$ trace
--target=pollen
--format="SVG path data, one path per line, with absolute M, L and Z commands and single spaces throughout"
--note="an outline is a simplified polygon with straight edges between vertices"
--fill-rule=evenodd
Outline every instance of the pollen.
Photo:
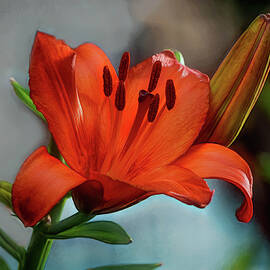
M 174 107 L 176 98 L 175 88 L 173 80 L 169 79 L 168 81 L 167 79 L 165 92 L 166 96 L 166 105 L 168 109 L 169 110 L 170 110 Z
M 118 74 L 119 74 L 119 80 L 125 81 L 127 76 L 128 71 L 130 63 L 130 56 L 129 52 L 124 52 L 123 54 L 120 62 Z
M 148 114 L 148 120 L 149 122 L 153 122 L 155 119 L 158 111 L 160 99 L 159 94 L 156 94 L 152 102 L 149 107 Z
M 151 74 L 149 83 L 148 87 L 148 91 L 150 92 L 154 91 L 156 87 L 161 73 L 162 65 L 160 61 L 156 61 L 153 65 Z
M 115 105 L 118 110 L 121 111 L 124 109 L 125 105 L 125 86 L 123 81 L 121 80 L 120 80 L 116 91 L 115 98 Z
M 109 69 L 108 66 L 104 66 L 103 73 L 103 82 L 104 92 L 105 96 L 109 97 L 111 95 L 112 91 L 112 77 Z

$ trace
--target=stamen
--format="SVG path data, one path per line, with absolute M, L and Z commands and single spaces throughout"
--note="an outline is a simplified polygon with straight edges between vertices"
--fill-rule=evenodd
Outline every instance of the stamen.
M 139 93 L 138 103 L 138 107 L 136 115 L 134 121 L 127 139 L 122 151 L 121 155 L 125 154 L 128 149 L 136 137 L 143 121 L 146 113 L 152 101 L 153 97 L 153 95 L 148 92 L 144 90 L 141 90 Z
M 153 122 L 155 119 L 158 111 L 160 98 L 159 95 L 160 94 L 156 94 L 152 102 L 149 107 L 148 114 L 148 120 L 149 122 Z
M 127 76 L 128 71 L 130 63 L 130 56 L 129 52 L 125 52 L 122 56 L 119 67 L 119 80 L 125 81 Z
M 121 80 L 120 79 L 118 86 L 115 96 L 115 105 L 118 110 L 121 111 L 124 109 L 125 105 L 125 89 L 124 82 Z
M 112 91 L 112 77 L 109 69 L 108 66 L 104 66 L 103 73 L 103 80 L 104 92 L 105 96 L 109 97 L 111 95 Z
M 158 61 L 160 60 L 156 61 L 153 65 L 150 79 L 148 87 L 148 91 L 150 92 L 154 91 L 156 87 L 161 73 L 162 65 L 160 61 Z
M 175 103 L 176 96 L 174 83 L 173 80 L 169 79 L 168 81 L 167 79 L 166 86 L 166 105 L 168 109 L 169 110 L 170 110 L 174 107 Z

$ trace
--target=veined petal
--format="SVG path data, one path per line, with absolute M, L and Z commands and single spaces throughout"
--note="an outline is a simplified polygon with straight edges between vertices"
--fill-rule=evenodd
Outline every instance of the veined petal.
M 45 216 L 60 200 L 69 191 L 75 187 L 83 183 L 86 179 L 78 174 L 73 170 L 69 168 L 57 159 L 49 155 L 45 147 L 43 146 L 34 151 L 24 162 L 17 176 L 12 189 L 12 202 L 14 211 L 24 224 L 26 226 L 33 226 Z
M 207 184 L 204 180 L 194 173 L 188 169 L 177 166 L 172 165 L 168 165 L 157 169 L 147 173 L 143 173 L 131 180 L 130 179 L 130 184 L 141 189 L 154 194 L 164 194 L 175 198 L 187 204 L 196 206 L 202 208 L 208 205 L 211 200 L 213 192 L 209 188 Z
M 178 160 L 174 164 L 188 169 L 203 178 L 223 180 L 233 184 L 243 192 L 245 199 L 243 203 L 236 213 L 238 219 L 243 222 L 249 222 L 253 215 L 252 192 L 253 178 L 249 166 L 238 154 L 226 147 L 216 144 L 206 143 L 192 146 L 188 152 Z
M 106 55 L 100 48 L 93 44 L 85 43 L 75 49 L 76 55 L 76 59 L 74 67 L 75 71 L 75 81 L 83 116 L 82 118 L 83 132 L 85 147 L 88 152 L 89 167 L 87 173 L 89 173 L 89 169 L 94 170 L 99 170 L 107 152 L 111 137 L 111 132 L 114 120 L 113 113 L 115 111 L 113 99 L 105 96 L 104 91 L 103 71 L 105 66 L 108 68 L 112 78 L 112 96 L 115 92 L 115 88 L 117 87 L 118 79 L 116 72 L 109 59 Z
M 47 121 L 49 129 L 52 134 L 61 153 L 64 157 L 66 161 L 71 167 L 80 172 L 87 166 L 87 152 L 84 146 L 84 141 L 81 132 L 82 120 L 82 116 L 80 103 L 74 82 L 74 68 L 75 52 L 61 40 L 58 40 L 54 37 L 45 33 L 37 32 L 31 55 L 29 73 L 30 78 L 29 82 L 30 90 L 30 95 L 38 110 L 43 114 Z
M 270 69 L 270 14 L 258 16 L 245 32 L 241 36 L 221 64 L 211 80 L 210 108 L 207 120 L 199 136 L 197 142 L 215 142 L 227 146 L 231 144 L 238 135 L 257 100 L 260 94 Z
M 62 41 L 50 35 L 38 32 L 33 46 L 30 65 L 30 89 L 31 96 L 38 110 L 43 113 L 48 123 L 49 128 L 61 153 L 70 167 L 87 177 L 90 169 L 94 170 L 98 170 L 104 158 L 110 138 L 110 132 L 113 121 L 111 104 L 109 99 L 105 95 L 103 89 L 103 69 L 106 65 L 112 75 L 113 90 L 118 80 L 116 73 L 108 58 L 103 51 L 94 44 L 86 43 L 73 50 Z
M 141 170 L 149 170 L 166 165 L 184 153 L 193 143 L 204 123 L 208 108 L 209 90 L 209 81 L 208 77 L 200 72 L 179 64 L 172 51 L 165 51 L 148 59 L 134 67 L 129 71 L 126 83 L 127 94 L 125 111 L 123 111 L 122 120 L 123 125 L 120 129 L 122 137 L 119 141 L 120 153 L 123 146 L 136 114 L 138 103 L 138 92 L 142 89 L 147 89 L 153 65 L 156 61 L 160 61 L 162 65 L 161 74 L 156 87 L 152 94 L 158 93 L 160 97 L 160 104 L 157 116 L 153 123 L 148 121 L 146 116 L 134 142 L 122 159 L 115 162 L 115 167 L 109 172 L 115 177 L 120 179 L 127 178 L 133 178 Z M 175 86 L 176 98 L 174 107 L 169 111 L 166 107 L 166 99 L 165 92 L 167 80 L 173 80 Z

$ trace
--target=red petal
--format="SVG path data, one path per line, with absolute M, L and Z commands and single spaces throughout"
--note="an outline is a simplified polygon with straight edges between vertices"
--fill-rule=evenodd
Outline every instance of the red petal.
M 139 176 L 129 181 L 131 185 L 132 185 L 148 192 L 152 192 L 154 194 L 165 194 L 169 196 L 173 197 L 187 204 L 194 205 L 198 207 L 204 207 L 208 205 L 211 199 L 213 192 L 209 188 L 207 184 L 204 180 L 188 169 L 177 166 L 172 165 L 168 165 L 150 172 L 142 174 Z
M 84 44 L 73 50 L 62 41 L 50 35 L 38 32 L 33 46 L 29 71 L 31 96 L 39 111 L 41 111 L 47 120 L 49 128 L 61 153 L 64 157 L 68 165 L 83 175 L 87 176 L 90 168 L 97 171 L 104 157 L 109 141 L 111 118 L 111 106 L 108 98 L 105 97 L 103 90 L 103 67 L 107 65 L 112 76 L 113 86 L 118 79 L 114 69 L 103 51 L 93 44 Z
M 205 143 L 206 144 L 201 144 L 191 147 L 189 151 L 177 161 L 174 164 L 187 168 L 203 178 L 216 179 L 224 180 L 233 184 L 239 188 L 243 193 L 246 199 L 236 213 L 238 219 L 243 222 L 249 222 L 253 215 L 252 190 L 253 178 L 248 164 L 235 152 L 223 146 L 217 144 Z
M 111 137 L 110 138 L 113 122 L 113 117 L 112 113 L 115 109 L 113 99 L 105 96 L 103 86 L 104 86 L 103 75 L 103 70 L 105 66 L 107 66 L 112 77 L 113 89 L 113 95 L 117 86 L 118 78 L 114 68 L 106 55 L 100 48 L 93 44 L 86 43 L 75 49 L 76 54 L 75 71 L 75 75 L 76 85 L 82 109 L 83 117 L 84 138 L 85 146 L 89 154 L 88 158 L 89 160 L 89 168 L 96 171 L 99 170 L 107 152 Z
M 25 226 L 33 226 L 45 216 L 60 200 L 66 193 L 75 187 L 83 183 L 86 179 L 82 177 L 74 171 L 63 164 L 57 159 L 49 155 L 45 147 L 40 147 L 27 158 L 21 168 L 16 178 L 12 191 L 13 208 L 18 217 L 21 219 Z
M 61 153 L 64 157 L 66 161 L 70 166 L 78 171 L 82 171 L 85 166 L 85 162 L 87 154 L 83 146 L 83 138 L 81 138 L 80 130 L 81 120 L 80 103 L 74 83 L 74 75 L 73 64 L 75 52 L 62 41 L 56 39 L 52 36 L 44 33 L 38 32 L 32 49 L 29 72 L 30 79 L 29 81 L 31 98 L 32 98 L 39 111 L 43 113 L 48 123 L 49 128 L 56 142 Z
M 126 183 L 113 179 L 107 176 L 98 174 L 91 174 L 91 179 L 85 182 L 73 190 L 72 195 L 74 201 L 77 208 L 81 211 L 88 213 L 93 212 L 91 213 L 100 214 L 114 212 L 130 206 L 141 201 L 151 195 L 151 194 L 143 190 Z
M 138 102 L 138 92 L 142 89 L 147 89 L 153 64 L 159 59 L 162 64 L 162 68 L 160 77 L 158 81 L 157 87 L 151 94 L 159 93 L 160 97 L 160 104 L 159 113 L 153 123 L 149 123 L 146 116 L 143 124 L 141 126 L 141 131 L 127 153 L 124 159 L 116 162 L 112 173 L 122 179 L 127 177 L 127 172 L 133 166 L 132 175 L 128 175 L 128 177 L 134 177 L 133 172 L 142 169 L 147 169 L 151 170 L 155 168 L 164 166 L 174 160 L 186 151 L 192 144 L 199 132 L 204 122 L 208 108 L 209 96 L 209 80 L 207 76 L 195 70 L 190 69 L 178 63 L 174 55 L 170 50 L 165 52 L 155 55 L 134 67 L 129 71 L 126 83 L 127 95 L 127 101 L 122 120 L 121 135 L 122 136 L 119 140 L 119 148 L 123 147 L 123 143 L 126 141 L 127 133 L 130 129 L 137 110 Z M 168 78 L 174 81 L 176 92 L 176 98 L 175 105 L 172 110 L 168 111 L 166 107 L 165 89 Z M 121 162 L 121 167 L 118 166 Z

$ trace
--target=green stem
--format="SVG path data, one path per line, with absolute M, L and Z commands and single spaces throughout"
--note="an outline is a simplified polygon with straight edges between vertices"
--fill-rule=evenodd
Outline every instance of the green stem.
M 53 243 L 53 240 L 47 238 L 43 231 L 47 230 L 48 224 L 42 222 L 34 228 L 32 236 L 26 253 L 24 265 L 22 270 L 43 270 L 45 266 L 49 253 Z M 65 198 L 59 202 L 53 209 L 50 214 L 52 224 L 57 223 L 59 220 L 66 200 Z
M 19 262 L 24 259 L 23 258 L 25 253 L 25 249 L 15 243 L 13 239 L 11 239 L 0 227 L 0 246 L 4 249 Z
M 77 213 L 55 224 L 49 227 L 47 231 L 44 233 L 52 234 L 56 234 L 63 231 L 88 221 L 94 217 L 94 215 L 86 214 L 79 212 L 77 212 Z
M 48 240 L 37 228 L 35 228 L 32 235 L 31 239 L 26 255 L 23 270 L 40 270 L 44 269 L 45 264 L 53 241 L 52 240 Z
M 35 226 L 33 232 L 26 254 L 24 264 L 22 268 L 19 268 L 19 270 L 43 270 L 44 268 L 49 254 L 53 243 L 53 240 L 47 238 L 43 231 L 47 230 L 48 226 L 45 221 L 41 221 L 39 225 Z M 51 223 L 52 225 L 56 223 L 60 220 L 61 215 L 66 199 L 67 198 L 63 198 L 51 211 L 49 215 L 51 219 Z M 48 148 L 48 152 L 63 162 L 62 157 L 53 139 L 51 139 Z

